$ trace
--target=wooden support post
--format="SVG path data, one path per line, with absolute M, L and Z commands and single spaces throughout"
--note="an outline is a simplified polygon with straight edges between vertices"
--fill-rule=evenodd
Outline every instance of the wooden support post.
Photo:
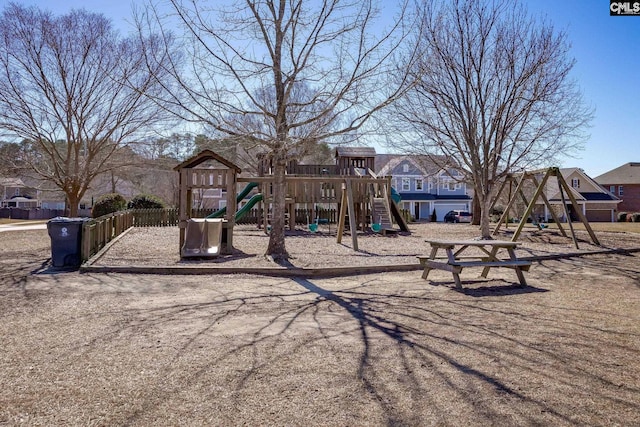
M 495 228 L 492 234 L 496 235 L 503 221 L 506 219 L 508 220 L 508 215 L 511 208 L 515 201 L 515 197 L 514 197 L 510 199 L 510 200 Z M 526 176 L 526 172 L 521 178 L 518 184 L 516 189 L 516 193 L 521 190 L 522 187 Z
M 342 183 L 342 188 L 340 210 L 338 221 L 337 234 L 337 243 L 341 243 L 341 242 L 345 227 L 345 222 L 347 211 L 347 201 L 346 184 Z
M 579 218 L 585 227 L 592 240 L 594 244 L 600 246 L 600 243 L 595 234 L 593 230 L 590 226 L 586 218 L 579 207 L 579 206 L 568 185 L 560 173 L 558 176 L 559 182 L 562 185 L 566 188 L 570 200 Z
M 551 214 L 553 219 L 557 226 L 563 237 L 568 237 L 564 229 L 560 223 L 560 220 L 556 214 L 546 196 L 543 190 L 540 194 L 540 196 L 545 204 L 545 205 Z M 532 179 L 537 188 L 544 185 L 542 184 L 538 184 L 538 182 L 534 175 L 532 175 Z
M 562 185 L 561 180 L 563 181 L 559 172 L 556 176 L 558 181 L 558 185 L 561 197 L 561 200 L 567 221 L 569 225 L 573 241 L 576 249 L 580 249 L 576 238 L 575 233 L 571 219 L 568 211 L 566 205 L 566 200 L 564 194 L 564 189 Z
M 551 171 L 550 169 L 545 175 L 543 179 L 538 187 L 535 192 L 525 212 L 522 217 L 519 225 L 511 240 L 515 242 L 522 230 L 526 222 L 526 218 L 530 215 L 532 211 L 536 201 L 540 195 L 543 191 Z M 521 194 L 524 199 L 524 195 L 522 193 L 522 186 L 519 187 L 517 191 L 521 193 Z M 527 175 L 524 173 L 523 178 Z
M 357 222 L 355 216 L 355 210 L 353 193 L 351 179 L 346 178 L 346 182 L 347 196 L 347 201 L 348 205 L 347 207 L 349 215 L 350 231 L 352 238 L 352 243 L 354 251 L 358 251 L 357 232 Z

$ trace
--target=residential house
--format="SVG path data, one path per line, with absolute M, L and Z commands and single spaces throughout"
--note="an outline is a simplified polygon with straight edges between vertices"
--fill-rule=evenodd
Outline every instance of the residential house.
M 631 213 L 636 212 L 640 212 L 640 162 L 630 162 L 594 178 L 596 182 L 611 193 L 615 194 L 618 198 L 622 200 L 618 207 L 618 211 Z
M 35 208 L 39 207 L 38 190 L 35 188 L 27 186 L 20 178 L 0 178 L 0 206 L 3 207 L 30 208 Z
M 561 168 L 560 172 L 564 180 L 572 190 L 572 194 L 575 198 L 583 215 L 591 222 L 612 222 L 616 221 L 618 206 L 621 200 L 590 177 L 581 168 Z M 562 208 L 562 194 L 558 185 L 558 180 L 554 177 L 549 177 L 544 191 L 550 205 L 557 207 L 556 213 L 561 217 L 565 214 Z M 553 217 L 542 200 L 537 199 L 536 214 L 544 220 L 549 220 Z M 564 194 L 564 198 L 572 221 L 579 220 L 572 208 L 568 194 Z
M 409 211 L 415 220 L 431 220 L 434 212 L 436 221 L 443 221 L 445 214 L 451 210 L 459 210 L 470 211 L 472 199 L 469 195 L 467 185 L 464 181 L 461 173 L 454 168 L 443 169 L 439 167 L 425 156 L 391 155 L 382 154 L 376 156 L 376 175 L 381 176 L 392 176 L 392 186 L 402 199 L 401 208 Z

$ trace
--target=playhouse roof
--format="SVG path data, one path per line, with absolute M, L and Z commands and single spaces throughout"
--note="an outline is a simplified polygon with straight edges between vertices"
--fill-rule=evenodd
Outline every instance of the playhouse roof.
M 242 169 L 230 161 L 210 150 L 206 149 L 196 155 L 184 161 L 173 168 L 174 170 L 179 171 L 186 168 L 193 168 L 206 161 L 211 160 L 215 160 L 227 167 L 236 171 L 236 173 L 240 173 Z
M 335 153 L 336 157 L 375 157 L 376 153 L 375 148 L 371 147 L 337 147 Z

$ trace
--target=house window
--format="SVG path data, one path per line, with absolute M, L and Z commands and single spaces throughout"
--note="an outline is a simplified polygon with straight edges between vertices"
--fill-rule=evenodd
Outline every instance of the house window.
M 573 178 L 571 181 L 571 186 L 574 188 L 580 188 L 580 180 L 577 178 Z
M 416 179 L 415 183 L 417 192 L 418 191 L 422 191 L 423 189 L 423 180 L 421 179 Z
M 405 163 L 404 165 L 403 163 L 403 171 L 404 173 L 408 173 L 409 171 L 409 164 Z
M 613 185 L 609 187 L 609 191 L 613 194 L 615 194 L 616 190 L 616 186 L 614 185 Z
M 402 191 L 410 191 L 410 179 L 408 178 L 402 178 Z
M 618 196 L 622 196 L 623 194 L 623 186 L 621 185 L 619 186 L 618 187 Z
M 454 182 L 449 182 L 448 185 L 448 189 L 449 191 L 453 191 L 457 189 L 458 188 L 456 183 Z
M 20 196 L 20 189 L 18 188 L 16 188 L 14 194 L 14 196 Z

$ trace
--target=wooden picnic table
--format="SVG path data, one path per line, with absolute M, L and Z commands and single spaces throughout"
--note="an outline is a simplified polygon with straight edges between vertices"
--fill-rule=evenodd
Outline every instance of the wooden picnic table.
M 514 268 L 521 286 L 527 286 L 523 271 L 529 271 L 532 262 L 526 260 L 519 260 L 515 253 L 515 248 L 521 243 L 517 242 L 496 240 L 464 240 L 458 241 L 426 240 L 430 245 L 431 251 L 429 256 L 418 256 L 420 263 L 424 268 L 422 278 L 426 280 L 431 270 L 436 269 L 452 272 L 456 288 L 462 289 L 460 274 L 465 267 L 483 267 L 481 277 L 486 278 L 491 268 L 498 267 Z M 507 250 L 508 258 L 498 258 L 499 252 Z M 476 248 L 475 254 L 463 254 L 470 248 Z M 446 253 L 446 257 L 438 256 L 438 252 L 443 249 Z

